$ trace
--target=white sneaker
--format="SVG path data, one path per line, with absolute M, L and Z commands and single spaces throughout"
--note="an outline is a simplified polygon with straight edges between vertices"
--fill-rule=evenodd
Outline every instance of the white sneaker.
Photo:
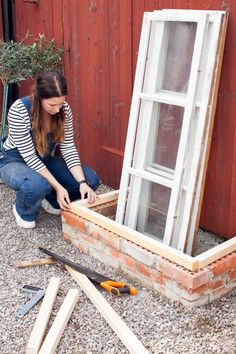
M 61 213 L 61 209 L 54 208 L 46 199 L 43 199 L 41 203 L 42 208 L 47 212 L 47 213 L 55 215 L 60 215 Z
M 16 209 L 15 203 L 13 206 L 13 213 L 15 217 L 17 224 L 21 227 L 30 229 L 35 228 L 36 224 L 35 221 L 26 221 L 21 218 Z

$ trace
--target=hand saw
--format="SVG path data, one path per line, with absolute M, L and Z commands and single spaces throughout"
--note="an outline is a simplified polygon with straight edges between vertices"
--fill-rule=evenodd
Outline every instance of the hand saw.
M 71 267 L 72 268 L 82 273 L 88 277 L 93 283 L 100 286 L 110 292 L 118 296 L 121 294 L 128 293 L 132 295 L 136 295 L 137 293 L 136 289 L 122 282 L 118 282 L 111 279 L 103 275 L 89 269 L 79 264 L 67 259 L 52 252 L 41 247 L 38 249 L 51 257 L 56 260 Z

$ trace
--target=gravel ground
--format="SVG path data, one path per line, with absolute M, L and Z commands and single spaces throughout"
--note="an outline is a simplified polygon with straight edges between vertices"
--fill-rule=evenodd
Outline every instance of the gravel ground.
M 27 315 L 20 319 L 16 319 L 16 311 L 29 299 L 29 295 L 23 292 L 21 288 L 26 284 L 47 288 L 50 277 L 57 276 L 61 278 L 61 284 L 51 317 L 51 323 L 64 299 L 68 289 L 78 286 L 64 268 L 57 265 L 53 265 L 22 269 L 14 268 L 13 264 L 17 261 L 29 260 L 45 257 L 38 251 L 38 246 L 42 246 L 83 264 L 85 266 L 116 279 L 128 282 L 135 286 L 138 290 L 138 295 L 133 297 L 129 296 L 115 297 L 106 292 L 102 292 L 105 298 L 150 352 L 157 354 L 165 353 L 170 354 L 205 354 L 218 353 L 231 354 L 236 353 L 236 289 L 227 296 L 214 302 L 209 305 L 189 310 L 181 305 L 166 298 L 157 293 L 146 288 L 141 284 L 129 279 L 127 275 L 104 265 L 95 259 L 83 254 L 62 239 L 62 234 L 60 217 L 46 214 L 42 209 L 36 228 L 32 230 L 22 229 L 16 226 L 11 209 L 14 199 L 14 192 L 5 186 L 0 184 L 0 198 L 1 202 L 0 217 L 0 290 L 0 354 L 23 354 L 41 304 L 36 305 Z M 80 297 L 57 348 L 57 354 L 129 353 L 125 347 L 83 292 L 80 289 Z M 223 241 L 210 236 L 209 245 Z M 205 246 L 204 239 L 207 235 L 201 231 L 200 244 Z

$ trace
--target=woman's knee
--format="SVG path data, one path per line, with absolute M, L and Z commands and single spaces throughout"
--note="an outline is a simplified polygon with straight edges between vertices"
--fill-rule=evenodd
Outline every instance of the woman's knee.
M 95 191 L 101 183 L 101 179 L 100 178 L 94 170 L 88 167 L 84 166 L 83 167 L 83 171 L 86 179 L 90 187 Z
M 27 200 L 28 203 L 35 203 L 40 200 L 44 199 L 47 194 L 51 193 L 52 189 L 51 185 L 49 184 L 47 180 L 39 175 L 40 178 L 32 178 L 26 177 L 22 182 L 19 192 L 23 196 L 25 201 Z

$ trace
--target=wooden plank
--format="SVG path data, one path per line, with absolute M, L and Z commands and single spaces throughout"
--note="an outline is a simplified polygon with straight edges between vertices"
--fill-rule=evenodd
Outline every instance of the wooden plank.
M 59 342 L 63 332 L 68 322 L 74 308 L 78 300 L 79 296 L 79 290 L 77 289 L 69 289 L 69 290 L 63 302 L 49 331 L 40 349 L 39 354 L 52 354 L 54 353 Z
M 73 204 L 72 205 L 71 211 L 76 214 L 112 232 L 149 250 L 154 253 L 158 254 L 188 269 L 193 270 L 198 269 L 198 263 L 193 257 L 186 255 L 179 251 L 160 242 L 142 234 L 123 225 L 102 215 L 97 213 L 92 210 L 80 205 L 81 206 Z
M 82 206 L 77 206 L 71 211 L 76 214 L 112 232 L 153 252 L 190 270 L 196 270 L 201 268 L 215 261 L 232 252 L 236 251 L 236 237 L 233 238 L 217 246 L 212 249 L 207 251 L 196 257 L 192 257 L 181 252 L 175 249 L 149 237 L 118 223 L 115 221 L 107 218 L 102 215 L 95 212 Z
M 37 354 L 39 350 L 49 319 L 55 299 L 58 291 L 60 282 L 60 278 L 54 277 L 52 277 L 49 282 L 49 284 L 42 303 L 37 317 L 32 331 L 28 342 L 26 348 L 26 354 Z
M 54 264 L 55 262 L 56 261 L 50 258 L 41 258 L 43 259 L 38 259 L 27 261 L 17 262 L 13 264 L 14 267 L 19 268 L 24 268 L 38 266 Z
M 201 268 L 235 251 L 236 251 L 236 237 L 233 238 L 207 251 L 202 254 L 195 257 L 194 259 L 198 261 L 199 267 L 200 268 Z
M 122 151 L 118 149 L 108 146 L 102 146 L 102 148 L 103 150 L 111 153 L 115 155 L 117 155 L 123 158 L 124 156 L 124 151 Z
M 118 199 L 119 191 L 120 190 L 115 190 L 102 194 L 100 194 L 98 199 L 94 203 L 90 204 L 87 202 L 87 198 L 82 200 L 78 200 L 72 203 L 73 204 L 77 205 L 81 205 L 85 206 L 89 208 L 103 204 L 109 202 L 114 201 Z
M 146 354 L 150 353 L 147 350 L 129 328 L 118 315 L 105 299 L 96 288 L 89 280 L 86 276 L 78 272 L 67 266 L 65 266 L 68 271 L 75 280 L 77 282 L 88 297 L 108 323 L 124 344 L 131 354 Z

